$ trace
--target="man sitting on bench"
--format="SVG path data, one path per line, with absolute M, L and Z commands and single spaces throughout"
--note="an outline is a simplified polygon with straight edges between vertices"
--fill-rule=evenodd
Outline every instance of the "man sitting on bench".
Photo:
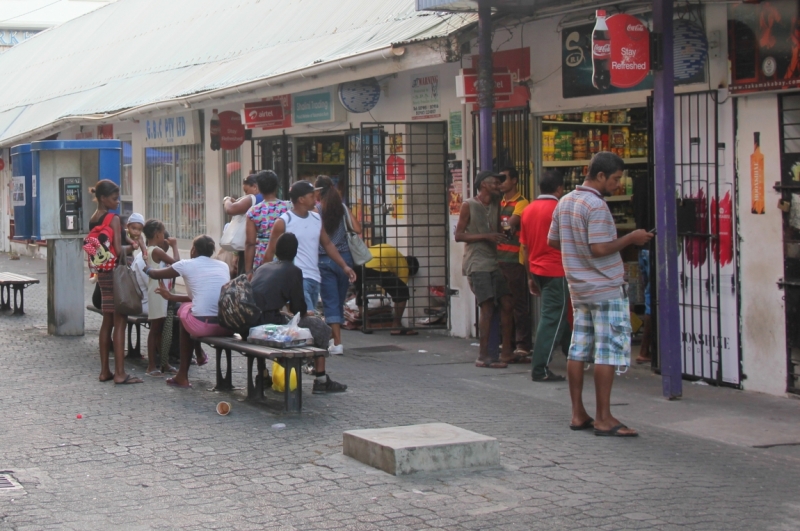
M 218 302 L 222 286 L 230 281 L 230 275 L 228 267 L 224 262 L 211 258 L 215 250 L 215 241 L 207 235 L 195 237 L 190 254 L 191 259 L 178 261 L 171 266 L 160 269 L 145 268 L 144 273 L 154 279 L 171 279 L 179 276 L 183 277 L 188 295 L 171 294 L 166 288 L 158 288 L 156 292 L 169 301 L 176 301 L 182 303 L 178 311 L 180 322 L 180 366 L 176 377 L 165 380 L 169 386 L 183 388 L 190 388 L 188 373 L 195 341 L 191 338 L 229 336 L 233 332 L 218 324 Z M 198 359 L 198 366 L 203 364 Z
M 275 253 L 278 261 L 265 263 L 255 270 L 251 283 L 256 304 L 262 312 L 261 324 L 286 324 L 286 317 L 279 312 L 287 303 L 292 313 L 300 312 L 301 318 L 306 316 L 307 307 L 304 295 L 302 270 L 293 263 L 299 247 L 297 237 L 292 233 L 284 233 L 276 240 Z M 325 358 L 321 356 L 315 358 L 315 380 L 313 386 L 313 394 L 325 394 L 345 391 L 347 386 L 331 380 L 326 374 Z

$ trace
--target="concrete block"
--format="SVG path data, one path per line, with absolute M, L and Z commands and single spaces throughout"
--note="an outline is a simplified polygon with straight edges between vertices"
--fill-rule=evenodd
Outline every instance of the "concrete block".
M 402 475 L 415 473 L 476 467 L 499 466 L 500 462 L 499 444 L 496 439 L 444 423 L 426 424 L 376 429 L 351 430 L 343 433 L 343 454 L 393 475 Z

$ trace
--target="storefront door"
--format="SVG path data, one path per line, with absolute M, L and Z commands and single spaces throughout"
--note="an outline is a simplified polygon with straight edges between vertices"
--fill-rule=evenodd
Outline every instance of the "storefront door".
M 784 276 L 779 283 L 779 287 L 784 290 L 786 327 L 787 363 L 787 392 L 800 395 L 800 320 L 800 95 L 794 94 L 780 97 L 781 151 L 781 181 L 774 186 L 781 193 L 783 210 Z
M 676 184 L 679 194 L 678 217 L 679 253 L 678 264 L 680 283 L 679 297 L 683 354 L 683 375 L 690 379 L 700 379 L 718 385 L 740 386 L 741 372 L 738 326 L 738 285 L 737 268 L 738 246 L 735 238 L 736 206 L 733 165 L 730 151 L 733 145 L 733 127 L 723 121 L 723 108 L 716 100 L 717 91 L 677 95 L 675 99 L 676 134 L 675 159 Z M 733 115 L 728 101 L 724 115 L 726 120 Z
M 494 158 L 491 164 L 494 170 L 499 171 L 508 166 L 515 167 L 520 174 L 519 187 L 524 196 L 530 198 L 534 196 L 531 178 L 531 141 L 530 128 L 531 122 L 529 109 L 525 107 L 512 109 L 498 109 L 493 112 L 493 146 Z M 483 166 L 479 160 L 478 133 L 480 129 L 480 116 L 478 112 L 473 112 L 473 151 L 476 162 L 473 166 L 474 176 Z
M 347 134 L 348 162 L 347 169 L 348 201 L 353 212 L 363 226 L 362 237 L 367 245 L 372 247 L 374 259 L 369 268 L 377 270 L 392 269 L 395 264 L 405 267 L 407 263 L 399 264 L 396 251 L 418 267 L 411 266 L 411 275 L 407 282 L 409 299 L 406 304 L 403 325 L 409 329 L 449 328 L 449 264 L 447 154 L 447 122 L 406 122 L 401 123 L 364 123 L 358 132 Z M 366 319 L 361 318 L 361 329 L 365 331 L 392 327 L 393 308 L 399 301 L 393 301 L 392 289 L 381 288 L 365 274 L 360 287 L 367 296 L 365 307 Z M 398 274 L 403 281 L 405 270 Z
M 259 170 L 272 170 L 278 175 L 280 182 L 278 197 L 284 199 L 288 198 L 288 190 L 292 180 L 292 162 L 291 158 L 292 150 L 292 146 L 286 134 L 280 135 L 282 136 L 252 140 L 252 147 L 251 151 L 252 163 L 252 168 Z

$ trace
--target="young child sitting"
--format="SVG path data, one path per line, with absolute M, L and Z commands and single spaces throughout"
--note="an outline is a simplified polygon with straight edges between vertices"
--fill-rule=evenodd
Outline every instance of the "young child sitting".
M 159 377 L 166 373 L 176 374 L 176 370 L 168 365 L 162 367 L 158 371 L 156 353 L 162 342 L 162 335 L 167 313 L 167 300 L 156 294 L 156 290 L 160 287 L 167 289 L 163 281 L 155 280 L 147 277 L 148 283 L 148 316 L 150 323 L 150 330 L 147 343 L 148 349 L 148 366 L 146 374 L 150 376 Z M 164 224 L 158 220 L 150 219 L 144 225 L 143 230 L 147 243 L 146 251 L 148 257 L 143 260 L 149 268 L 158 269 L 174 263 L 180 260 L 177 241 L 166 233 Z M 166 252 L 172 248 L 172 257 Z

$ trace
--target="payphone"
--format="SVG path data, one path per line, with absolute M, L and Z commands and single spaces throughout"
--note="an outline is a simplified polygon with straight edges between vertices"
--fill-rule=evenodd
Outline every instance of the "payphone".
M 82 179 L 79 177 L 61 177 L 59 181 L 60 209 L 60 227 L 62 233 L 69 232 L 73 232 L 78 233 L 82 232 L 82 196 L 81 185 Z

